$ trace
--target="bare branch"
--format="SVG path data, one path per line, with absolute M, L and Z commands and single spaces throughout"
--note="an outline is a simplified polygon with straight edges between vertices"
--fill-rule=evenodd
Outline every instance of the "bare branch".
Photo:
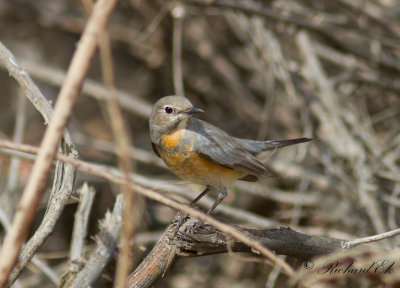
M 63 279 L 63 281 L 59 287 L 79 288 L 82 287 L 93 287 L 98 278 L 111 258 L 117 245 L 117 241 L 121 226 L 122 211 L 123 203 L 123 195 L 119 194 L 116 199 L 112 213 L 107 212 L 104 219 L 100 224 L 100 232 L 97 234 L 96 239 L 97 245 L 90 255 L 83 268 L 71 279 Z
M 17 100 L 16 122 L 14 130 L 13 142 L 18 143 L 22 143 L 23 141 L 25 127 L 26 115 L 26 101 L 24 96 L 19 89 Z M 10 191 L 14 191 L 16 187 L 17 183 L 18 176 L 18 172 L 20 165 L 20 159 L 12 157 L 9 172 L 9 176 L 7 184 L 7 189 Z M 11 202 L 6 201 L 7 204 Z
M 173 7 L 171 12 L 173 19 L 174 23 L 173 30 L 173 47 L 172 45 L 173 53 L 173 57 L 172 61 L 173 65 L 173 81 L 175 90 L 175 94 L 181 96 L 185 96 L 184 91 L 183 81 L 182 64 L 182 44 L 183 22 L 185 15 L 185 9 L 183 5 L 178 4 L 174 7 Z
M 176 217 L 167 228 L 161 236 L 158 241 L 150 252 L 147 256 L 131 274 L 128 279 L 128 284 L 129 288 L 138 288 L 151 287 L 154 282 L 163 276 L 175 259 L 177 255 L 176 252 L 175 247 L 170 240 L 173 239 L 176 231 Z
M 119 166 L 124 174 L 125 184 L 120 186 L 124 199 L 122 222 L 122 231 L 120 239 L 120 253 L 117 264 L 116 279 L 116 283 L 114 287 L 123 288 L 126 286 L 126 280 L 129 274 L 132 260 L 133 242 L 132 240 L 139 222 L 138 220 L 139 216 L 136 194 L 134 190 L 130 189 L 130 175 L 133 171 L 133 165 L 129 155 L 132 147 L 131 138 L 128 132 L 127 125 L 124 120 L 121 109 L 118 104 L 114 81 L 114 70 L 112 60 L 111 45 L 108 33 L 106 31 L 102 33 L 100 40 L 100 51 L 102 66 L 103 80 L 109 92 L 110 97 L 108 99 L 106 109 L 110 120 L 115 143 L 118 148 L 118 158 Z M 132 212 L 136 212 L 134 216 L 132 218 Z
M 70 260 L 73 265 L 77 265 L 74 263 L 82 262 L 83 254 L 84 240 L 87 234 L 87 227 L 90 213 L 95 196 L 95 192 L 94 188 L 90 186 L 85 182 L 82 187 L 78 191 L 79 195 L 80 195 L 78 208 L 75 215 L 75 219 L 73 231 L 70 252 Z M 73 271 L 76 270 L 72 268 Z
M 400 234 L 400 229 L 396 229 L 391 231 L 390 231 L 376 235 L 363 238 L 357 239 L 350 241 L 345 242 L 343 248 L 347 249 L 350 248 L 360 245 L 372 242 L 378 241 L 389 238 L 393 237 Z

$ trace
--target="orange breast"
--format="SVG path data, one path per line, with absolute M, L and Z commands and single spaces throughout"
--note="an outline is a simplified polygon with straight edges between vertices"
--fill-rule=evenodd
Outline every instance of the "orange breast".
M 185 131 L 184 129 L 177 129 L 179 130 L 175 130 L 168 134 L 163 134 L 161 137 L 161 138 L 163 145 L 167 148 L 176 148 L 178 145 L 181 139 L 184 137 Z
M 197 154 L 193 154 L 190 158 L 186 160 L 179 172 L 187 175 L 186 176 L 182 175 L 183 176 L 177 175 L 189 181 L 200 184 L 205 185 L 209 185 L 217 187 L 220 186 L 225 186 L 230 184 L 236 180 L 245 176 L 247 174 L 240 172 L 236 171 L 232 169 L 227 168 L 208 160 Z
M 203 185 L 210 185 L 216 187 L 225 186 L 240 178 L 244 177 L 247 174 L 224 167 L 206 159 L 199 155 L 188 147 L 184 147 L 181 151 L 170 152 L 160 151 L 161 157 L 172 172 L 181 178 L 190 182 Z

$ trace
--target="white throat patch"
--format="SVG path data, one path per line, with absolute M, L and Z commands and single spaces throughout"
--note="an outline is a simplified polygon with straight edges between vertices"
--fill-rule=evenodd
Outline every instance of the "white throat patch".
M 177 127 L 178 131 L 180 129 L 185 129 L 187 125 L 187 123 L 189 119 L 190 118 L 184 118 L 186 119 L 182 119 L 179 123 Z

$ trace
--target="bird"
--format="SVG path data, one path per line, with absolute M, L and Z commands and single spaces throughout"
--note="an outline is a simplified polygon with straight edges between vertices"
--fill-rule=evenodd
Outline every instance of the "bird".
M 270 171 L 257 159 L 257 155 L 264 151 L 276 149 L 292 145 L 311 141 L 311 138 L 300 138 L 284 140 L 272 140 L 260 141 L 233 137 L 221 129 L 207 122 L 192 116 L 205 112 L 193 106 L 189 99 L 182 96 L 163 96 L 153 105 L 149 120 L 150 139 L 152 148 L 156 155 L 161 158 L 169 169 L 176 175 L 186 181 L 202 185 L 206 187 L 190 204 L 192 206 L 211 190 L 218 191 L 218 196 L 207 214 L 211 214 L 227 195 L 227 186 L 238 180 L 254 182 L 260 177 L 272 177 L 276 175 Z

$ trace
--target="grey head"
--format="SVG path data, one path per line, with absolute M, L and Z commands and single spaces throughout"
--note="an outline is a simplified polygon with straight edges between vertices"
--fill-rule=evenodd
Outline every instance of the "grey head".
M 167 96 L 158 100 L 153 106 L 150 117 L 149 122 L 151 141 L 156 144 L 158 144 L 162 135 L 171 132 L 176 129 L 180 125 L 185 125 L 187 121 L 191 116 L 195 114 L 204 112 L 203 110 L 193 107 L 192 103 L 186 98 L 181 96 Z

